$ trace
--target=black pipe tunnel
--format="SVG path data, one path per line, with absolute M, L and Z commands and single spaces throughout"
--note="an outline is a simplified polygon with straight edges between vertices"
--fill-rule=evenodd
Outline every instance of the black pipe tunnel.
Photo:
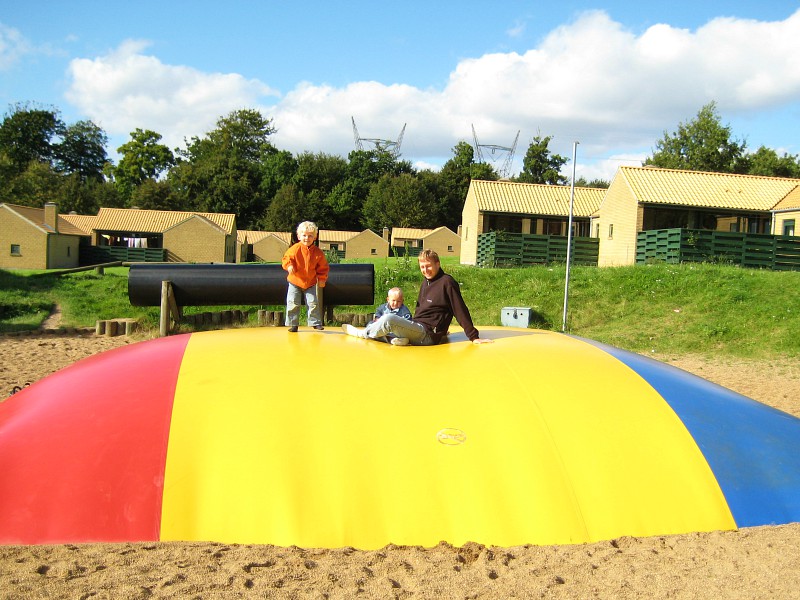
M 178 306 L 259 305 L 272 305 L 285 304 L 287 289 L 287 274 L 279 264 L 195 264 L 173 263 L 137 263 L 130 266 L 128 281 L 128 296 L 132 306 L 159 306 L 161 302 L 162 281 L 170 281 Z M 370 264 L 331 264 L 328 280 L 323 292 L 323 302 L 325 306 L 346 305 L 374 305 L 374 266 Z

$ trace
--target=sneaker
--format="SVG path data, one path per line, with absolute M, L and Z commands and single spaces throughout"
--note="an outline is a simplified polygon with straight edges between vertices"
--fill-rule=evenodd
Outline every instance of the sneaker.
M 298 332 L 298 326 L 290 326 L 288 331 L 293 333 Z
M 409 345 L 409 338 L 397 337 L 390 339 L 390 341 L 391 345 L 400 346 L 404 346 Z
M 312 327 L 314 328 L 312 329 L 319 330 L 324 330 L 324 326 L 320 325 L 316 325 Z
M 364 339 L 367 337 L 365 330 L 357 328 L 349 324 L 343 324 L 342 327 L 343 331 L 348 335 Z

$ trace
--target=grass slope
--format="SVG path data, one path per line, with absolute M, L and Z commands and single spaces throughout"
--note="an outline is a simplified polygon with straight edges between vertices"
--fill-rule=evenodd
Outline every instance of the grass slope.
M 708 264 L 655 265 L 610 268 L 576 267 L 571 268 L 567 332 L 637 352 L 665 354 L 699 353 L 745 357 L 798 356 L 800 348 L 800 272 L 774 272 Z M 96 320 L 133 316 L 149 327 L 157 328 L 158 308 L 132 307 L 127 298 L 127 268 L 108 268 L 103 275 L 88 271 L 61 275 L 0 270 L 0 331 L 36 329 L 56 304 L 61 308 L 63 326 L 92 326 Z M 442 267 L 459 281 L 476 325 L 499 325 L 503 306 L 531 307 L 533 315 L 532 327 L 561 331 L 566 271 L 564 265 L 506 269 L 485 269 L 458 265 L 457 259 L 445 259 Z M 414 259 L 375 259 L 376 304 L 383 301 L 386 289 L 399 284 L 412 311 L 421 278 Z M 373 307 L 341 307 L 348 312 L 369 312 Z M 188 307 L 187 312 L 223 309 Z

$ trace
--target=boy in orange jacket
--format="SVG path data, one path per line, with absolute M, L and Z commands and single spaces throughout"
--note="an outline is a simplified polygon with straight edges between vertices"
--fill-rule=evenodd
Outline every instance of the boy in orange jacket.
M 317 286 L 324 288 L 328 277 L 329 266 L 323 252 L 314 243 L 317 237 L 318 228 L 314 222 L 306 221 L 299 224 L 297 230 L 298 242 L 288 248 L 282 259 L 282 268 L 288 272 L 287 280 L 288 282 L 286 322 L 290 332 L 297 332 L 302 294 L 305 294 L 305 298 L 308 309 L 308 324 L 317 330 L 323 330 L 322 311 L 317 301 Z

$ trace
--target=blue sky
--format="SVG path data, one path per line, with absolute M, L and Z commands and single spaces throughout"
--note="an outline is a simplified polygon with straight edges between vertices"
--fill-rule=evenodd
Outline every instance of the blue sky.
M 160 1 L 116 2 L 33 0 L 0 8 L 0 102 L 4 106 L 27 101 L 58 107 L 67 123 L 89 118 L 108 132 L 110 155 L 136 127 L 157 131 L 172 148 L 213 128 L 217 119 L 238 108 L 256 108 L 275 121 L 274 143 L 282 149 L 347 155 L 354 147 L 352 118 L 363 138 L 396 139 L 405 124 L 401 155 L 419 167 L 439 168 L 459 141 L 473 142 L 473 126 L 480 144 L 510 146 L 519 132 L 512 174 L 518 173 L 526 147 L 536 134 L 553 136 L 550 149 L 571 159 L 573 142 L 578 140 L 577 176 L 610 179 L 621 164 L 640 164 L 664 133 L 693 118 L 706 102 L 716 101 L 724 124 L 753 151 L 763 144 L 782 153 L 800 154 L 800 6 L 796 1 L 660 2 L 622 2 L 426 1 L 382 2 Z

